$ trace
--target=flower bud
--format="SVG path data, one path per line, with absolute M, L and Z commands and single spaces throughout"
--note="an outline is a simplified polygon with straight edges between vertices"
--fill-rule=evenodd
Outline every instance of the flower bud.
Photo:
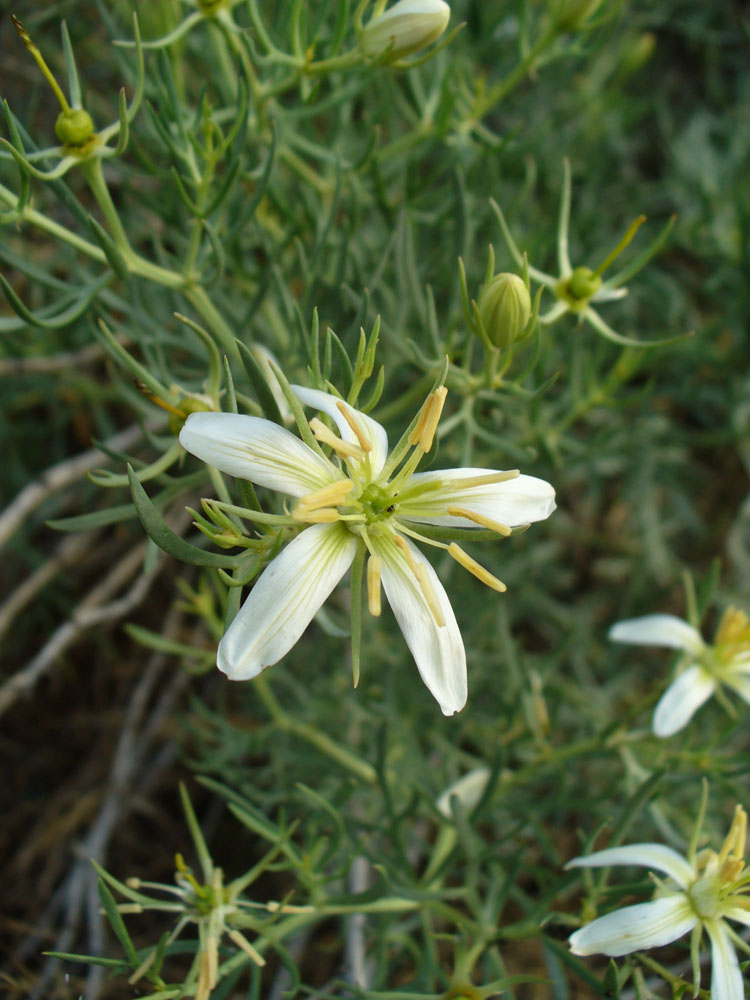
M 596 11 L 602 4 L 603 0 L 550 0 L 549 6 L 551 15 L 559 29 L 565 31 L 574 31 L 581 27 Z
M 389 10 L 369 22 L 365 27 L 360 38 L 360 46 L 364 54 L 371 58 L 385 57 L 390 62 L 412 53 L 434 42 L 444 31 L 450 18 L 450 7 L 442 0 L 399 0 Z
M 436 806 L 439 812 L 448 819 L 452 817 L 451 798 L 456 795 L 464 812 L 470 812 L 479 802 L 486 789 L 491 773 L 488 767 L 479 767 L 465 774 L 447 788 L 436 801 Z
M 94 124 L 90 115 L 84 108 L 64 110 L 58 115 L 54 128 L 56 136 L 64 146 L 81 147 L 87 143 L 94 133 Z
M 523 337 L 531 312 L 531 300 L 529 291 L 523 279 L 512 273 L 503 272 L 496 275 L 481 289 L 478 305 L 480 319 L 491 343 L 497 348 L 506 349 Z

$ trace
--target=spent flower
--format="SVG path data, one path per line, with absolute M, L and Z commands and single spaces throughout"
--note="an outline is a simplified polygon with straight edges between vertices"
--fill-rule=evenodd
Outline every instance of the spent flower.
M 663 245 L 675 219 L 670 220 L 652 242 L 626 266 L 605 279 L 603 274 L 630 243 L 646 219 L 643 215 L 638 216 L 630 225 L 617 245 L 595 269 L 582 265 L 572 267 L 568 248 L 568 234 L 570 218 L 571 188 L 570 163 L 564 159 L 563 185 L 558 223 L 557 242 L 558 275 L 554 276 L 529 265 L 528 273 L 533 280 L 550 290 L 558 301 L 538 318 L 542 327 L 549 327 L 568 313 L 578 316 L 580 321 L 586 321 L 602 336 L 617 343 L 630 346 L 655 346 L 681 339 L 682 335 L 645 342 L 619 334 L 603 320 L 594 306 L 625 297 L 629 293 L 624 283 L 641 270 Z M 508 250 L 519 267 L 525 266 L 524 256 L 516 245 L 500 207 L 491 198 L 491 205 L 497 216 Z
M 702 805 L 686 857 L 661 843 L 647 843 L 609 848 L 570 861 L 566 867 L 607 867 L 615 865 L 633 865 L 654 869 L 667 875 L 667 880 L 653 876 L 657 886 L 654 898 L 649 902 L 629 906 L 600 917 L 573 933 L 568 941 L 574 955 L 604 954 L 613 957 L 668 944 L 689 933 L 695 997 L 700 987 L 700 946 L 704 930 L 711 941 L 712 967 L 711 1000 L 744 1000 L 743 980 L 735 948 L 750 954 L 750 948 L 726 921 L 731 920 L 750 927 L 750 869 L 746 866 L 744 856 L 748 819 L 743 808 L 737 805 L 729 832 L 719 852 L 710 849 L 696 850 L 704 809 Z
M 366 567 L 367 605 L 373 617 L 381 614 L 381 584 L 424 681 L 446 715 L 462 709 L 467 697 L 466 662 L 463 643 L 450 602 L 433 568 L 413 543 L 413 539 L 445 550 L 460 564 L 492 589 L 503 592 L 505 586 L 452 540 L 449 544 L 428 534 L 449 537 L 484 530 L 504 538 L 516 527 L 546 518 L 555 508 L 553 488 L 542 480 L 510 471 L 462 468 L 417 473 L 417 466 L 431 449 L 447 391 L 441 386 L 431 393 L 406 434 L 389 455 L 387 433 L 379 423 L 332 394 L 293 385 L 298 400 L 333 419 L 339 435 L 317 417 L 299 426 L 307 442 L 264 418 L 227 413 L 196 413 L 189 416 L 179 438 L 187 451 L 224 472 L 296 499 L 290 517 L 279 518 L 280 525 L 304 527 L 266 568 L 218 646 L 218 667 L 233 680 L 251 679 L 287 654 L 350 566 Z
M 750 621 L 745 613 L 733 607 L 728 607 L 722 616 L 712 644 L 706 643 L 696 628 L 675 616 L 656 614 L 617 623 L 610 629 L 609 638 L 617 642 L 668 647 L 682 650 L 684 654 L 679 664 L 677 676 L 659 700 L 652 721 L 653 732 L 659 737 L 669 737 L 684 728 L 701 705 L 725 685 L 735 691 L 745 701 L 750 703 Z

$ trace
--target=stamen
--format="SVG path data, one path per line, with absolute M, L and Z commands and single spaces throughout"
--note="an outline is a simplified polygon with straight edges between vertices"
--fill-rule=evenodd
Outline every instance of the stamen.
M 364 450 L 357 445 L 350 443 L 344 441 L 336 435 L 317 418 L 313 418 L 309 421 L 309 425 L 315 437 L 323 443 L 328 445 L 339 455 L 345 457 L 364 458 Z
M 419 413 L 416 424 L 408 439 L 409 445 L 416 446 L 421 438 L 426 422 L 428 413 L 431 406 L 434 394 L 430 393 L 424 403 Z
M 507 590 L 506 585 L 470 556 L 459 546 L 454 542 L 449 545 L 448 550 L 449 554 L 462 566 L 484 584 L 494 590 L 501 593 Z
M 298 501 L 297 510 L 304 508 L 311 510 L 322 507 L 337 506 L 345 500 L 354 487 L 353 481 L 347 479 L 343 479 L 305 495 Z
M 332 523 L 337 521 L 341 518 L 336 508 L 324 507 L 313 510 L 310 510 L 304 507 L 298 506 L 292 511 L 291 516 L 296 520 L 312 524 L 317 523 Z
M 411 570 L 416 578 L 429 609 L 438 627 L 445 627 L 445 620 L 424 563 L 416 563 L 405 539 L 396 533 L 392 539 L 405 554 Z
M 447 513 L 452 516 L 463 517 L 504 537 L 506 537 L 512 534 L 511 528 L 486 516 L 465 508 L 448 506 Z
M 266 961 L 263 957 L 247 940 L 237 929 L 228 930 L 228 937 L 236 944 L 260 967 L 265 966 Z
M 424 563 L 419 563 L 416 567 L 416 575 L 429 609 L 433 616 L 438 627 L 445 627 L 445 620 L 443 614 L 430 580 Z
M 397 534 L 392 538 L 397 545 L 405 554 L 411 570 L 417 576 L 417 568 L 410 550 L 409 547 L 404 538 Z
M 449 484 L 453 487 L 460 490 L 487 485 L 491 485 L 511 480 L 520 477 L 520 471 L 516 469 L 514 470 L 500 471 L 474 477 L 448 480 Z
M 348 408 L 344 402 L 339 400 L 336 404 L 337 408 L 344 418 L 355 435 L 363 451 L 368 452 L 372 451 L 372 445 L 369 439 L 363 432 L 354 416 L 350 413 Z
M 382 560 L 380 556 L 373 555 L 369 558 L 367 566 L 367 577 L 368 607 L 370 614 L 375 617 L 379 617 L 381 613 L 381 578 Z
M 429 409 L 426 416 L 425 424 L 418 443 L 420 448 L 426 453 L 430 451 L 437 428 L 442 412 L 447 392 L 446 386 L 440 386 L 431 396 Z

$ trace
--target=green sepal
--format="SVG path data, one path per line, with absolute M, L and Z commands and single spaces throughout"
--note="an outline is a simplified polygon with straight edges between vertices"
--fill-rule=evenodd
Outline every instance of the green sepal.
M 102 250 L 114 274 L 122 281 L 126 281 L 129 276 L 129 269 L 124 256 L 111 237 L 104 228 L 93 216 L 89 215 L 87 221 L 92 234 Z
M 138 643 L 147 648 L 170 655 L 178 656 L 188 660 L 193 659 L 207 660 L 207 670 L 212 667 L 216 658 L 212 651 L 197 649 L 193 646 L 169 639 L 160 634 L 131 623 L 124 625 L 125 632 Z
M 260 365 L 250 349 L 245 344 L 238 340 L 237 345 L 241 359 L 254 390 L 263 415 L 272 422 L 283 426 L 284 421 L 276 401 Z
M 438 541 L 460 541 L 464 542 L 483 541 L 499 541 L 506 537 L 488 529 L 457 528 L 440 525 L 430 525 L 408 520 L 404 518 L 400 518 L 407 526 L 427 538 Z
M 131 969 L 131 965 L 126 961 L 119 959 L 113 959 L 95 956 L 90 956 L 64 952 L 52 951 L 45 951 L 41 953 L 47 957 L 89 965 L 117 970 L 123 974 Z
M 122 945 L 128 960 L 134 968 L 141 963 L 113 896 L 103 879 L 99 878 L 97 882 L 98 893 L 102 906 L 114 932 Z
M 86 531 L 136 518 L 137 514 L 130 503 L 71 517 L 46 521 L 46 525 L 52 529 L 58 531 L 73 532 Z
M 176 559 L 193 565 L 213 567 L 235 567 L 239 557 L 222 555 L 205 551 L 187 542 L 170 529 L 153 504 L 138 479 L 132 466 L 128 465 L 128 479 L 133 500 L 141 524 L 148 535 L 158 547 Z
M 602 983 L 604 997 L 608 1000 L 619 1000 L 621 994 L 619 981 L 618 968 L 614 960 L 611 958 Z

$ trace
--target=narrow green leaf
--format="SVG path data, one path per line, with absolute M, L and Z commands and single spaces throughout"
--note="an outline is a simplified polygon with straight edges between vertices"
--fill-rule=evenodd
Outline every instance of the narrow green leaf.
M 284 421 L 275 398 L 274 397 L 261 366 L 250 348 L 238 340 L 237 345 L 241 359 L 254 390 L 263 414 L 268 420 L 283 426 Z
M 170 529 L 149 498 L 138 479 L 132 466 L 128 465 L 128 479 L 133 500 L 139 518 L 147 534 L 159 548 L 179 560 L 193 565 L 215 567 L 232 567 L 237 565 L 238 557 L 207 552 L 187 542 Z

